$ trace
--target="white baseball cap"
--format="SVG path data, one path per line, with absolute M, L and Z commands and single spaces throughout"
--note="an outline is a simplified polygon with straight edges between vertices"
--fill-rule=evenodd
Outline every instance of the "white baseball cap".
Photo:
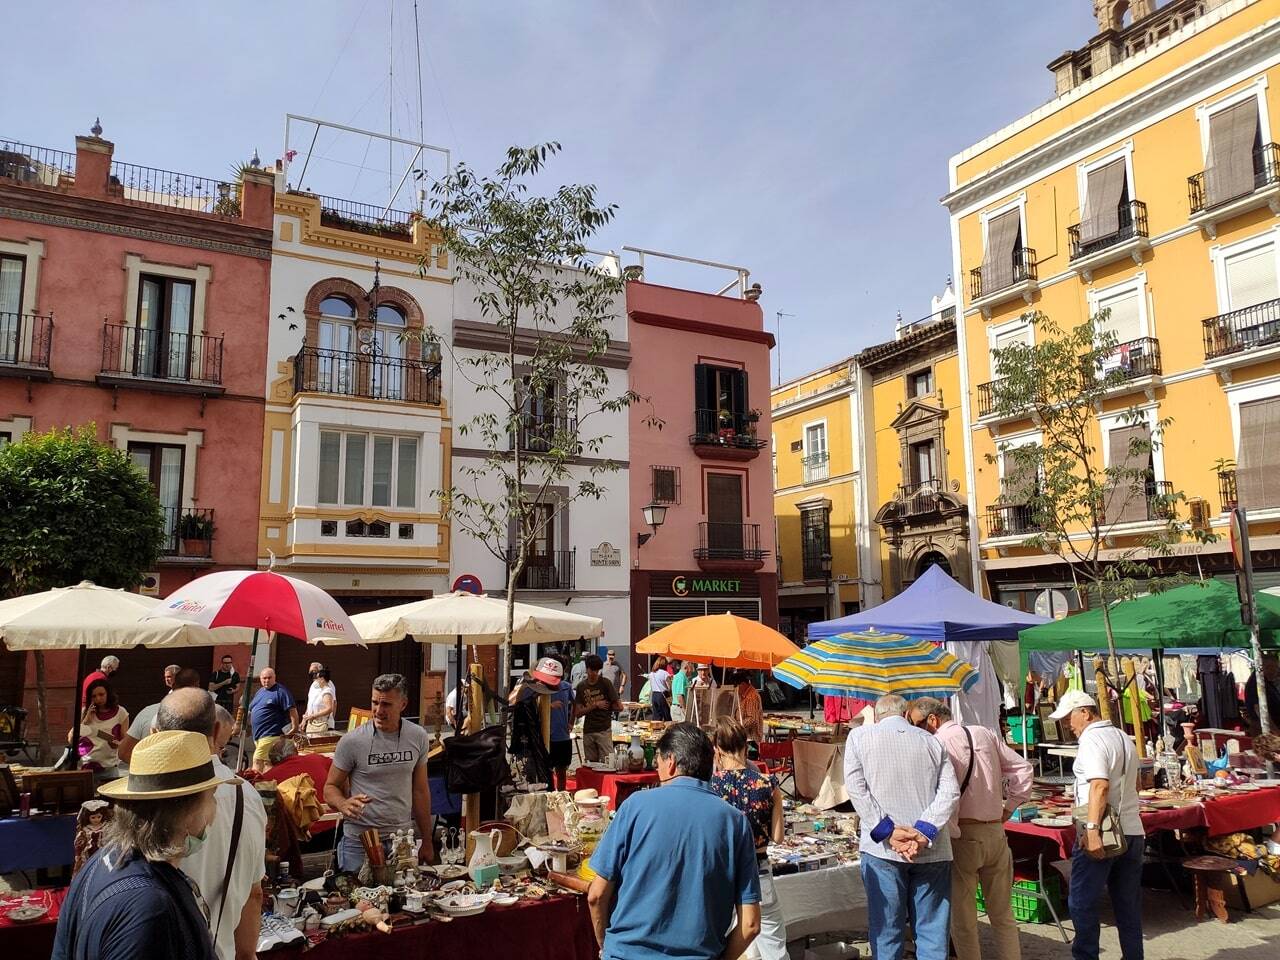
M 545 657 L 540 660 L 535 669 L 531 673 L 533 678 L 554 688 L 558 686 L 563 677 L 563 667 L 559 661 L 550 657 Z
M 1077 690 L 1070 690 L 1063 695 L 1059 702 L 1057 707 L 1049 717 L 1054 720 L 1061 720 L 1068 716 L 1073 710 L 1083 707 L 1092 707 L 1096 709 L 1098 705 L 1094 697 L 1083 691 Z

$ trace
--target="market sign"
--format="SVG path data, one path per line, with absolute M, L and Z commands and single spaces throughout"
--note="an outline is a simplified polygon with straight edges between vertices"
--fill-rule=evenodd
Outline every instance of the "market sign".
M 737 594 L 741 592 L 742 586 L 741 579 L 708 578 L 684 576 L 678 576 L 672 579 L 672 593 L 678 597 L 686 597 L 692 595 L 721 594 Z
M 606 541 L 590 549 L 590 565 L 594 567 L 619 567 L 621 563 L 621 552 L 611 544 Z

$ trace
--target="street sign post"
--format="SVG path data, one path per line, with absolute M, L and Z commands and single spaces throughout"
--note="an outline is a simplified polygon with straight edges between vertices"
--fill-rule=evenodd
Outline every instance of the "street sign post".
M 1259 722 L 1263 733 L 1271 732 L 1271 721 L 1263 670 L 1261 643 L 1253 585 L 1253 578 L 1246 509 L 1238 506 L 1230 514 L 1230 543 L 1236 570 L 1238 593 L 1240 597 L 1242 622 L 1249 627 L 1255 682 L 1257 686 Z M 1273 776 L 1273 764 L 1267 761 L 1268 778 Z

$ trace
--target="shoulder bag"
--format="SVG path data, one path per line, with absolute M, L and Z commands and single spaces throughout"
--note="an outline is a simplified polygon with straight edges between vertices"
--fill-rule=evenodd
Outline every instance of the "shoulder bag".
M 1099 821 L 1099 827 L 1102 843 L 1103 859 L 1111 859 L 1122 855 L 1128 850 L 1128 841 L 1121 826 L 1117 805 L 1108 801 Z M 1088 803 L 1073 807 L 1072 816 L 1077 845 L 1083 847 L 1086 832 L 1084 824 L 1088 822 L 1089 808 Z M 1124 743 L 1125 733 L 1113 727 L 1121 738 L 1121 751 L 1124 758 L 1120 787 L 1123 791 L 1129 789 L 1127 778 L 1128 756 Z M 1121 791 L 1114 789 L 1118 786 L 1113 784 L 1111 793 L 1113 797 Z

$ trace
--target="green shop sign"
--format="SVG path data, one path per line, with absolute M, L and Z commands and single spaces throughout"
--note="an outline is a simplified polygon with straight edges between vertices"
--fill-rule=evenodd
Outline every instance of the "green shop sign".
M 742 579 L 701 578 L 697 577 L 676 576 L 672 581 L 672 593 L 678 597 L 685 597 L 694 594 L 737 594 L 741 592 Z

